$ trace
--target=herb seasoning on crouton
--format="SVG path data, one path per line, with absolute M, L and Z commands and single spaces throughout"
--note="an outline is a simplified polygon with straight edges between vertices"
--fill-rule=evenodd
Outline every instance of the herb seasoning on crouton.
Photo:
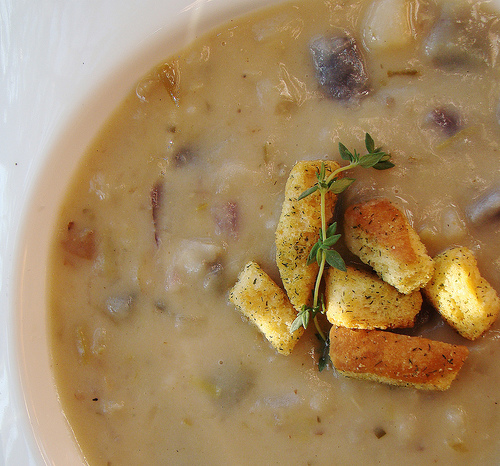
M 333 326 L 330 333 L 330 356 L 333 364 L 337 370 L 347 376 L 369 380 L 401 386 L 408 386 L 425 390 L 447 390 L 457 375 L 469 353 L 467 347 L 459 345 L 453 345 L 420 337 L 414 337 L 377 330 L 359 330 Z
M 383 281 L 374 273 L 349 266 L 346 272 L 333 268 L 328 269 L 325 281 L 325 293 L 326 315 L 328 319 L 332 324 L 349 328 L 380 329 L 413 327 L 415 319 L 421 308 L 422 302 L 422 297 L 419 289 L 408 295 L 398 292 L 394 287 Z
M 497 318 L 500 311 L 500 299 L 496 292 L 486 280 L 481 276 L 477 266 L 477 262 L 472 252 L 466 247 L 457 247 L 445 251 L 434 258 L 436 266 L 434 276 L 424 290 L 425 294 L 445 320 L 464 337 L 470 340 L 475 340 L 488 330 Z
M 388 200 L 381 198 L 349 206 L 344 215 L 344 227 L 346 244 L 352 253 L 356 254 L 363 262 L 371 266 L 383 280 L 391 284 L 401 292 L 407 294 L 419 289 L 427 284 L 431 278 L 434 268 L 433 260 L 427 255 L 427 250 L 401 210 Z
M 251 321 L 258 327 L 277 351 L 282 354 L 287 355 L 291 352 L 303 332 L 291 333 L 290 329 L 295 317 L 295 310 L 284 292 L 262 269 L 258 264 L 252 261 L 248 263 L 240 274 L 237 282 L 230 292 L 230 301 Z

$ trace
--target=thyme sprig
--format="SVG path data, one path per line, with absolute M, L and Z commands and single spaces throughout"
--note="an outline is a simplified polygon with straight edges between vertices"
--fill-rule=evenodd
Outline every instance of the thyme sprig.
M 326 177 L 326 168 L 323 162 L 317 175 L 317 182 L 298 197 L 299 201 L 319 190 L 320 195 L 321 225 L 319 232 L 319 240 L 313 246 L 308 257 L 307 264 L 317 263 L 319 267 L 313 294 L 313 302 L 311 306 L 303 305 L 291 327 L 292 334 L 301 327 L 307 328 L 311 319 L 313 319 L 319 337 L 328 347 L 328 339 L 322 330 L 317 319 L 318 313 L 325 313 L 323 297 L 320 293 L 320 288 L 324 272 L 327 265 L 346 272 L 346 265 L 340 254 L 333 247 L 342 235 L 336 233 L 337 223 L 335 222 L 327 227 L 326 214 L 326 196 L 328 192 L 339 194 L 344 192 L 356 179 L 346 177 L 338 178 L 341 173 L 359 166 L 363 168 L 374 168 L 378 170 L 385 170 L 395 166 L 390 160 L 390 154 L 385 153 L 380 147 L 376 147 L 372 137 L 366 132 L 365 139 L 366 154 L 361 155 L 355 150 L 351 153 L 344 144 L 339 143 L 339 152 L 342 159 L 348 161 L 348 164 L 333 171 L 330 175 Z

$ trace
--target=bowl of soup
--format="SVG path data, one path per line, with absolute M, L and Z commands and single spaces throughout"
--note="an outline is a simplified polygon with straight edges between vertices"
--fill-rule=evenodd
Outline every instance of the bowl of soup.
M 386 0 L 263 2 L 174 2 L 162 8 L 133 5 L 123 14 L 139 23 L 131 38 L 119 24 L 100 53 L 116 56 L 109 64 L 96 52 L 88 58 L 96 70 L 60 126 L 43 158 L 23 216 L 22 234 L 18 240 L 12 343 L 28 420 L 41 464 L 261 464 L 402 463 L 495 463 L 498 453 L 498 331 L 494 321 L 475 339 L 464 338 L 425 299 L 412 328 L 393 332 L 467 348 L 468 358 L 447 391 L 393 385 L 343 376 L 325 356 L 320 329 L 327 334 L 331 325 L 320 311 L 317 330 L 309 324 L 289 355 L 280 354 L 267 336 L 234 306 L 228 296 L 246 263 L 257 262 L 280 291 L 283 287 L 276 260 L 276 235 L 291 169 L 299 162 L 332 161 L 345 165 L 350 161 L 381 148 L 395 166 L 384 171 L 357 166 L 346 173 L 352 184 L 338 196 L 334 217 L 343 235 L 343 213 L 353 204 L 383 197 L 399 208 L 432 258 L 451 248 L 467 248 L 475 258 L 481 276 L 493 290 L 499 290 L 499 151 L 498 17 L 490 3 Z M 341 237 L 336 247 L 348 264 L 360 265 Z

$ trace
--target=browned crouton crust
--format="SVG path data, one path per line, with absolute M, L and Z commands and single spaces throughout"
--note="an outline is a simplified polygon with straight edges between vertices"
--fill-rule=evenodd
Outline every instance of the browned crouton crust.
M 289 301 L 284 291 L 267 275 L 257 263 L 250 261 L 244 268 L 240 274 L 236 283 L 229 293 L 229 300 L 251 321 L 255 324 L 279 353 L 286 355 L 290 354 L 305 329 L 301 328 L 291 334 L 291 326 L 297 315 L 295 309 Z
M 428 255 L 425 247 L 403 213 L 387 199 L 374 199 L 367 202 L 349 206 L 344 215 L 345 242 L 350 251 L 357 255 L 362 261 L 371 266 L 383 280 L 392 285 L 401 292 L 407 294 L 426 285 L 433 275 L 434 263 Z
M 330 355 L 333 365 L 338 371 L 346 376 L 386 383 L 392 385 L 412 387 L 427 390 L 447 390 L 457 375 L 468 355 L 468 347 L 435 341 L 420 337 L 414 337 L 378 330 L 359 330 L 333 326 L 330 332 Z
M 473 253 L 467 247 L 456 247 L 445 251 L 434 258 L 436 266 L 433 278 L 424 289 L 425 294 L 445 320 L 464 337 L 470 340 L 475 340 L 491 327 L 500 313 L 500 298 L 490 284 L 481 276 Z
M 291 302 L 299 311 L 303 304 L 310 305 L 312 298 L 312 292 L 318 271 L 318 264 L 307 265 L 307 259 L 312 247 L 319 239 L 319 228 L 321 227 L 320 194 L 316 192 L 299 201 L 298 197 L 317 182 L 317 175 L 321 166 L 321 161 L 300 161 L 292 169 L 285 187 L 285 198 L 275 236 L 276 246 L 276 259 L 282 281 Z M 326 208 L 327 224 L 331 221 L 337 196 L 329 191 L 326 196 Z M 340 167 L 336 162 L 325 161 L 326 172 L 327 176 Z
M 326 315 L 331 324 L 351 328 L 374 329 L 413 327 L 416 316 L 420 310 L 422 303 L 422 297 L 420 291 L 415 291 L 407 295 L 398 292 L 394 287 L 383 281 L 375 274 L 371 272 L 347 266 L 347 272 L 330 267 L 326 273 L 325 282 Z

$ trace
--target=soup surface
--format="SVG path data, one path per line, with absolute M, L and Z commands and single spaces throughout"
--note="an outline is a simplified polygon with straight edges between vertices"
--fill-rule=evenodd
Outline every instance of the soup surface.
M 496 325 L 475 342 L 467 342 L 432 313 L 411 332 L 433 339 L 467 345 L 471 354 L 449 391 L 427 392 L 344 378 L 331 367 L 318 371 L 318 341 L 310 327 L 289 357 L 278 354 L 258 331 L 228 301 L 228 293 L 245 263 L 254 259 L 280 284 L 275 258 L 274 238 L 288 174 L 298 160 L 340 160 L 338 142 L 361 152 L 366 131 L 391 155 L 396 167 L 385 171 L 354 169 L 349 175 L 358 180 L 341 197 L 340 210 L 355 201 L 384 195 L 404 210 L 432 256 L 450 246 L 468 246 L 476 255 L 482 275 L 500 291 L 499 193 L 500 175 L 498 104 L 500 89 L 498 58 L 499 35 L 498 18 L 479 2 L 443 4 L 424 0 L 301 0 L 273 7 L 221 26 L 153 69 L 126 98 L 88 150 L 62 204 L 50 267 L 50 314 L 53 363 L 62 405 L 85 457 L 91 465 L 184 464 L 410 464 L 494 464 L 500 456 L 500 398 L 499 331 Z M 360 87 L 342 92 L 319 83 L 318 78 L 330 65 L 314 63 L 311 44 L 333 37 L 350 38 L 367 78 Z M 347 261 L 351 257 L 338 245 Z

